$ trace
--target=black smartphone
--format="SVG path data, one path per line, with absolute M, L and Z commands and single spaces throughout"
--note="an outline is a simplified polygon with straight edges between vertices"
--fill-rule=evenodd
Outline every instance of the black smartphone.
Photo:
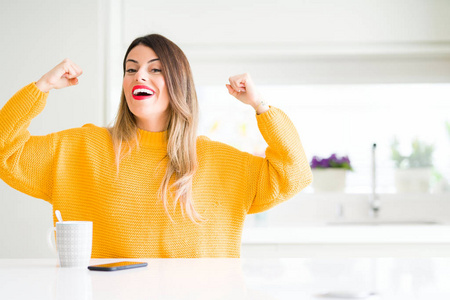
M 125 261 L 121 261 L 123 262 L 118 262 L 105 264 L 89 266 L 88 267 L 89 270 L 100 271 L 112 271 L 128 269 L 135 268 L 144 267 L 148 265 L 146 262 L 139 262 Z

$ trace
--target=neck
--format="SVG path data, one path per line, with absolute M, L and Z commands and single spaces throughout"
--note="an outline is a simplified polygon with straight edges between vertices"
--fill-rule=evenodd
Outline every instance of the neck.
M 142 118 L 137 118 L 137 127 L 140 129 L 151 132 L 161 132 L 167 130 L 167 128 L 168 114 L 157 114 L 159 115 L 155 115 L 149 116 L 150 117 L 144 119 Z

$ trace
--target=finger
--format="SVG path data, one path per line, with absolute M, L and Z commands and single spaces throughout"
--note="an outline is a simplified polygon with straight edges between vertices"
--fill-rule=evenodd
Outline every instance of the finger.
M 233 95 L 233 94 L 237 92 L 232 88 L 232 86 L 228 84 L 226 84 L 226 86 L 228 90 L 229 94 Z
M 227 84 L 226 85 L 226 86 L 230 95 L 234 96 L 232 97 L 236 97 L 240 94 L 237 91 L 233 89 L 231 85 Z
M 72 67 L 78 75 L 77 77 L 83 74 L 83 71 L 82 70 L 79 66 L 74 63 L 71 64 Z
M 245 92 L 246 90 L 246 81 L 245 74 L 243 74 L 241 75 L 235 76 L 235 79 L 233 80 L 231 80 L 235 82 L 235 85 L 238 92 Z
M 79 76 L 77 71 L 76 73 L 75 69 L 70 65 L 67 65 L 65 69 L 66 69 L 65 77 L 68 79 L 70 79 L 75 78 Z
M 243 84 L 245 88 L 250 89 L 248 88 L 252 88 L 253 84 L 253 82 L 249 74 L 247 73 L 243 74 L 242 77 L 241 84 Z
M 234 83 L 231 83 L 231 85 L 232 89 L 236 92 L 240 92 L 240 88 Z
M 71 78 L 73 79 L 69 79 L 69 85 L 72 86 L 73 85 L 77 85 L 79 81 L 78 82 L 78 78 Z
M 240 91 L 241 87 L 240 89 L 237 82 L 238 81 L 232 78 L 231 76 L 229 80 L 231 85 L 231 86 L 236 92 L 240 92 Z

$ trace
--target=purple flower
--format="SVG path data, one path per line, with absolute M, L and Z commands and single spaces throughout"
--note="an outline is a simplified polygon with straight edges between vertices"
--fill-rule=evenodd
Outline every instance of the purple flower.
M 330 157 L 326 158 L 321 158 L 317 156 L 313 156 L 312 161 L 311 159 L 310 165 L 312 169 L 321 168 L 340 168 L 349 170 L 353 170 L 348 156 L 344 156 L 340 157 L 333 153 Z
M 320 163 L 320 167 L 327 168 L 330 166 L 330 159 L 323 159 Z

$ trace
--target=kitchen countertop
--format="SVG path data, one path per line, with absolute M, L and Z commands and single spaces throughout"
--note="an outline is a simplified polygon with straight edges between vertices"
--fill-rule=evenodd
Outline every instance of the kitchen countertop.
M 248 226 L 244 227 L 242 238 L 242 244 L 348 244 L 450 244 L 450 225 L 412 225 L 408 226 L 404 225 L 338 225 L 308 224 L 300 226 L 288 226 L 284 227 L 278 226 Z
M 450 258 L 331 258 L 323 259 L 312 258 L 264 259 L 125 259 L 148 262 L 148 267 L 142 268 L 111 272 L 90 271 L 86 269 L 67 269 L 58 267 L 57 259 L 0 259 L 0 270 L 1 298 L 10 300 L 19 299 L 47 300 L 52 299 L 94 299 L 98 300 L 131 299 L 256 299 L 303 299 L 340 299 L 377 299 L 390 300 L 417 299 L 436 300 L 450 299 Z M 118 261 L 124 259 L 93 259 L 90 264 L 98 264 Z

